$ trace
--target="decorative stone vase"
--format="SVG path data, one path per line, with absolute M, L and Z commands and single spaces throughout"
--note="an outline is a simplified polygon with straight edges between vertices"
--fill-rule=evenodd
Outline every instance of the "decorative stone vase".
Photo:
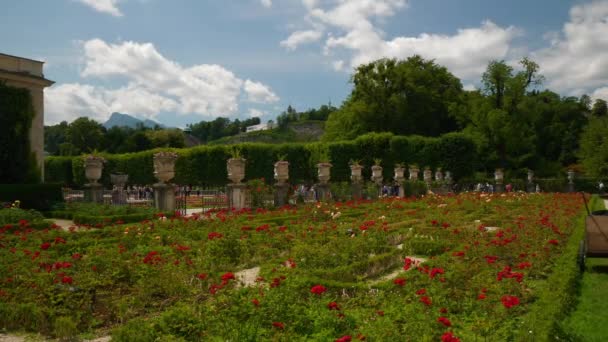
M 98 156 L 90 155 L 85 158 L 85 177 L 89 180 L 90 184 L 98 184 L 98 180 L 102 177 L 103 163 L 107 160 Z
M 287 161 L 277 161 L 274 165 L 274 177 L 278 184 L 285 184 L 289 178 L 289 162 Z
M 443 174 L 440 168 L 438 168 L 435 173 L 435 180 L 438 182 L 442 182 L 443 180 Z
M 111 182 L 117 189 L 118 190 L 123 190 L 126 183 L 127 183 L 128 179 L 128 174 L 119 173 L 117 174 L 111 174 L 110 176 Z
M 417 166 L 413 166 L 413 165 L 409 167 L 409 179 L 412 180 L 418 180 L 418 177 L 419 169 Z
M 423 178 L 425 183 L 430 184 L 432 181 L 432 172 L 430 168 L 428 167 L 426 167 L 423 172 Z
M 381 184 L 383 179 L 383 177 L 382 173 L 383 169 L 382 167 L 378 165 L 374 165 L 373 167 L 372 165 L 372 174 L 371 179 L 374 183 L 379 184 Z
M 528 183 L 533 183 L 534 179 L 534 174 L 533 170 L 530 170 L 530 168 L 527 172 L 527 179 Z
M 352 164 L 351 166 L 350 164 L 351 174 L 351 181 L 354 183 L 360 183 L 363 179 L 362 172 L 363 166 L 362 166 L 358 164 Z
M 451 185 L 453 181 L 452 176 L 450 171 L 446 171 L 445 174 L 445 179 L 446 183 Z
M 174 169 L 175 167 L 175 162 L 179 156 L 173 152 L 159 152 L 154 154 L 153 159 L 154 170 L 154 174 L 157 179 L 161 184 L 165 184 L 175 177 L 175 173 Z
M 574 182 L 575 172 L 573 170 L 569 169 L 567 172 L 568 185 L 569 184 L 574 184 Z
M 501 168 L 497 168 L 495 171 L 494 175 L 496 184 L 503 184 L 504 178 L 504 174 L 502 169 Z
M 399 184 L 400 184 L 405 180 L 404 171 L 405 173 L 405 168 L 400 166 L 398 166 L 394 168 L 394 180 Z
M 327 184 L 330 179 L 330 172 L 332 165 L 331 163 L 326 162 L 322 162 L 317 164 L 318 172 L 318 178 L 320 183 L 323 184 Z
M 230 158 L 227 162 L 227 167 L 228 179 L 232 181 L 235 184 L 240 184 L 245 177 L 245 169 L 246 159 L 242 158 Z

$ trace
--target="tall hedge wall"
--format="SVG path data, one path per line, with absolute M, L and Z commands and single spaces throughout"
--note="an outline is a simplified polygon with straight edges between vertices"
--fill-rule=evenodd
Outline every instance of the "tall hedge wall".
M 238 145 L 247 161 L 246 172 L 246 179 L 264 178 L 268 183 L 273 181 L 273 165 L 280 155 L 290 162 L 290 178 L 292 183 L 312 181 L 316 180 L 316 163 L 328 157 L 333 165 L 331 178 L 336 181 L 348 181 L 350 177 L 349 160 L 359 160 L 365 165 L 364 176 L 368 179 L 371 175 L 370 167 L 376 158 L 382 159 L 385 179 L 392 179 L 394 163 L 417 164 L 422 167 L 429 166 L 434 169 L 438 167 L 451 171 L 455 178 L 470 176 L 477 162 L 476 148 L 472 140 L 459 133 L 452 133 L 436 138 L 413 136 L 395 136 L 389 133 L 373 133 L 359 137 L 353 141 L 279 144 L 246 143 Z M 179 184 L 208 185 L 223 185 L 227 183 L 226 161 L 230 156 L 230 146 L 210 146 L 206 145 L 187 149 L 172 149 L 180 156 L 176 164 L 176 176 L 174 181 Z M 153 155 L 156 150 L 118 155 L 103 155 L 108 160 L 103 169 L 102 183 L 109 185 L 109 173 L 122 172 L 129 174 L 129 184 L 151 184 L 155 182 L 153 174 Z M 85 184 L 83 157 L 47 157 L 45 166 L 46 176 L 49 181 L 79 186 Z

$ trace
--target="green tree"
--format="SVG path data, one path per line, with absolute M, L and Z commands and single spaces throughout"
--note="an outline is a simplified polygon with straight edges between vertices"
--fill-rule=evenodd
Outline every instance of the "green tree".
M 101 150 L 105 133 L 105 129 L 102 125 L 95 121 L 85 117 L 80 117 L 71 123 L 68 128 L 68 137 L 67 142 L 71 143 L 74 147 L 76 154 L 92 152 L 94 150 Z
M 367 64 L 359 66 L 351 79 L 353 86 L 352 92 L 341 108 L 329 116 L 324 139 L 347 138 L 357 134 L 352 129 L 365 132 L 391 132 L 402 135 L 415 134 L 435 136 L 458 129 L 457 122 L 452 114 L 453 110 L 461 100 L 462 92 L 461 82 L 444 67 L 438 65 L 419 56 L 414 56 L 405 60 L 383 59 Z
M 44 131 L 45 151 L 52 155 L 60 155 L 60 145 L 66 142 L 68 135 L 68 123 L 65 121 L 60 122 L 62 123 L 56 125 L 50 126 L 45 126 Z
M 608 116 L 608 105 L 606 101 L 601 99 L 597 99 L 594 103 L 592 110 L 592 115 L 596 117 L 601 117 Z
M 592 118 L 587 126 L 585 127 L 581 136 L 579 156 L 587 174 L 598 177 L 608 177 L 608 117 L 602 117 L 598 118 Z

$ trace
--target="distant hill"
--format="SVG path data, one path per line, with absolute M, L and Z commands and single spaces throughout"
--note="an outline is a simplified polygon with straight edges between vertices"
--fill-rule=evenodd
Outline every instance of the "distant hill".
M 277 128 L 243 133 L 233 136 L 225 137 L 209 142 L 210 145 L 236 144 L 248 142 L 271 143 L 306 142 L 319 141 L 324 132 L 324 121 L 309 120 L 297 122 L 289 123 L 286 130 L 281 130 Z
M 142 124 L 145 127 L 149 128 L 153 128 L 157 125 L 164 128 L 162 124 L 148 119 L 142 120 L 127 114 L 124 114 L 115 112 L 110 115 L 110 118 L 102 125 L 107 129 L 117 126 L 122 127 L 137 128 L 138 124 Z

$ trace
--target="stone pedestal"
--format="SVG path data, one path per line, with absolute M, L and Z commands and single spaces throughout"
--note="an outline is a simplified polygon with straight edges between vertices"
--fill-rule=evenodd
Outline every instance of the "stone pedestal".
M 95 183 L 85 184 L 84 199 L 87 202 L 99 203 L 103 203 L 103 187 L 101 184 Z
M 321 201 L 325 201 L 329 200 L 331 196 L 330 193 L 330 188 L 329 184 L 316 184 L 315 186 L 316 196 L 316 200 Z
M 175 190 L 172 184 L 157 183 L 153 185 L 154 190 L 155 206 L 157 210 L 162 211 L 171 212 L 175 211 Z
M 570 193 L 572 193 L 576 191 L 575 186 L 575 184 L 573 183 L 568 183 L 567 187 L 567 191 Z
M 227 184 L 227 192 L 229 203 L 229 207 L 238 210 L 246 208 L 246 204 L 247 186 L 246 184 L 233 184 Z
M 354 182 L 351 184 L 352 194 L 352 198 L 355 199 L 361 199 L 362 197 L 362 186 L 361 182 Z
M 111 194 L 112 198 L 112 204 L 117 205 L 125 205 L 127 202 L 127 196 L 125 191 L 121 189 L 114 189 Z
M 398 185 L 398 197 L 401 198 L 405 198 L 405 194 L 403 182 L 399 182 Z
M 495 185 L 494 191 L 497 193 L 503 193 L 505 190 L 504 185 L 501 183 L 499 183 Z
M 536 188 L 534 183 L 528 183 L 527 186 L 527 191 L 528 193 L 532 193 L 536 192 Z
M 281 183 L 283 184 L 275 184 L 274 187 L 274 205 L 277 207 L 281 207 L 287 204 L 288 204 L 288 200 L 289 184 L 285 183 Z

